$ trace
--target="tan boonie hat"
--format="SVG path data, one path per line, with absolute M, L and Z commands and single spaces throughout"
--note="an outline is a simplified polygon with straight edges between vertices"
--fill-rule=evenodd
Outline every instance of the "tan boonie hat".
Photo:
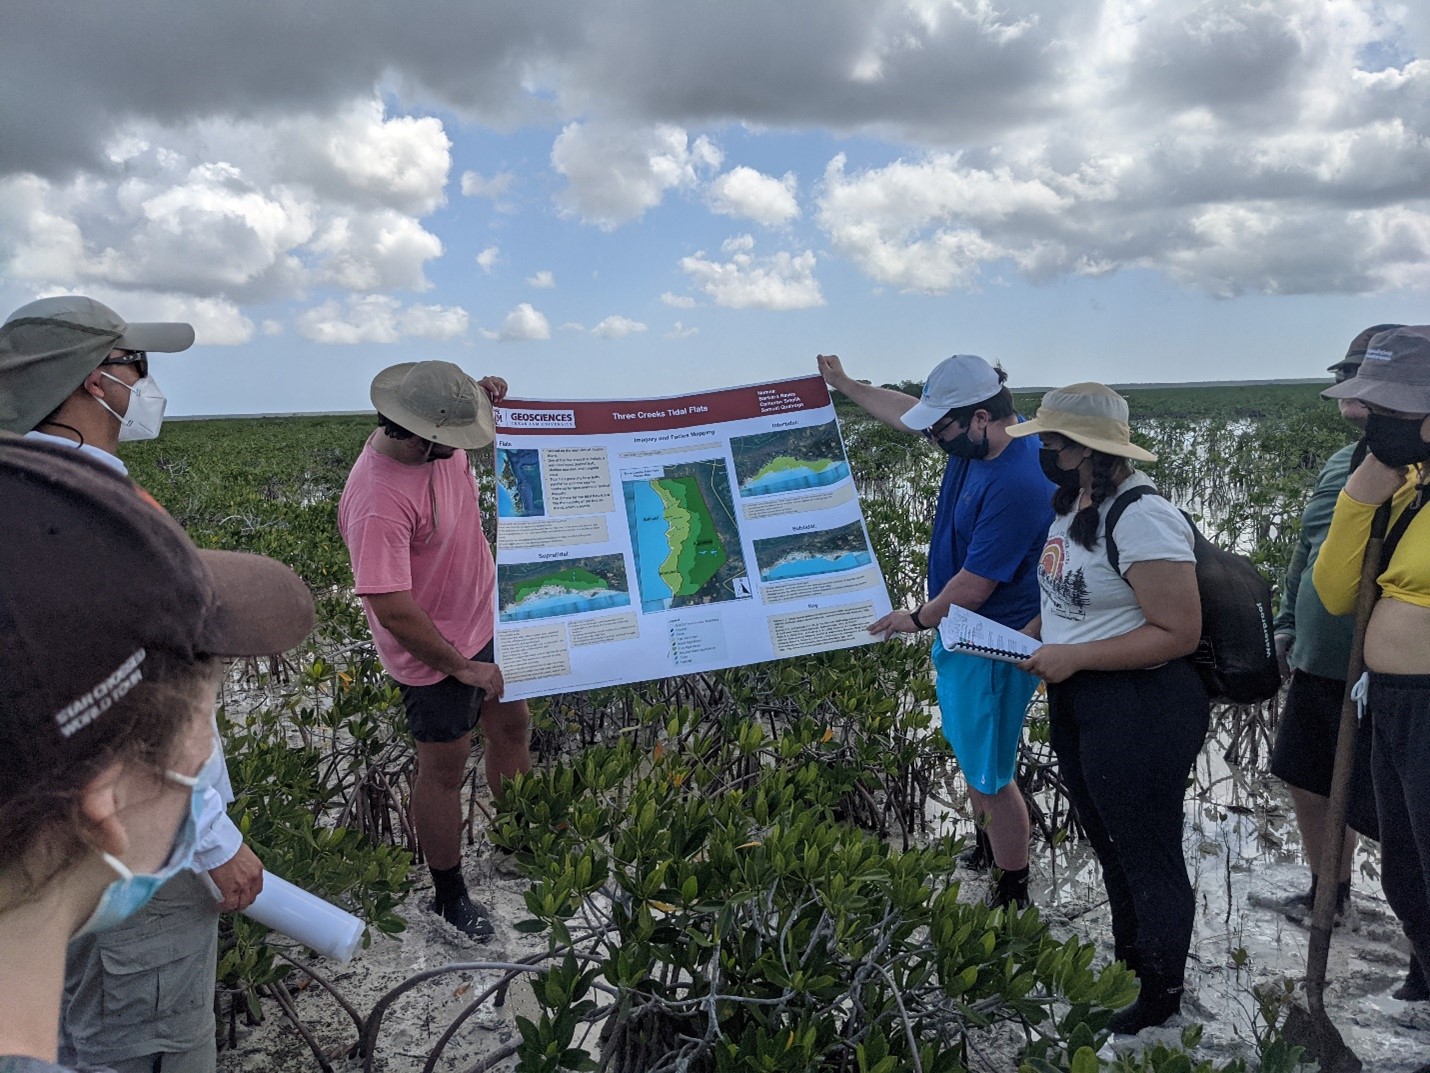
M 419 437 L 441 445 L 467 449 L 478 449 L 490 445 L 494 439 L 494 424 L 490 399 L 478 383 L 453 363 L 441 361 L 399 363 L 378 373 L 371 384 L 370 399 L 379 413 Z
M 1403 326 L 1377 335 L 1372 338 L 1356 377 L 1322 391 L 1322 397 L 1355 399 L 1405 413 L 1430 413 L 1430 326 Z
M 1130 442 L 1129 412 L 1126 400 L 1110 388 L 1099 383 L 1086 382 L 1055 389 L 1045 394 L 1034 419 L 1008 427 L 1007 434 L 1015 438 L 1043 432 L 1056 433 L 1099 452 L 1142 461 L 1155 461 L 1158 456 Z
M 15 310 L 0 328 L 0 429 L 23 434 L 33 429 L 84 381 L 114 349 L 173 353 L 188 349 L 196 338 L 191 324 L 176 322 L 127 323 L 106 305 L 84 296 L 68 295 L 37 300 Z
M 13 734 L 54 734 L 67 741 L 120 706 L 125 694 L 139 681 L 154 679 L 160 653 L 182 666 L 209 657 L 274 655 L 301 643 L 314 626 L 314 604 L 305 583 L 288 567 L 262 555 L 197 549 L 178 524 L 115 471 L 70 449 L 19 437 L 0 437 L 0 547 L 0 706 L 0 741 Z

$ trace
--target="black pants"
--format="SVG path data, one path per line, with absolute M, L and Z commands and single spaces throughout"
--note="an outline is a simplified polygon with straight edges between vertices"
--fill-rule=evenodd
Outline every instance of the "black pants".
M 1371 672 L 1368 702 L 1374 718 L 1372 764 L 1381 837 L 1382 886 L 1388 902 L 1399 919 L 1421 965 L 1430 967 L 1430 675 L 1390 675 Z
M 1144 980 L 1151 973 L 1171 987 L 1182 983 L 1194 923 L 1195 903 L 1182 848 L 1186 782 L 1209 728 L 1209 701 L 1197 673 L 1184 659 L 1157 668 L 1137 671 L 1082 672 L 1048 689 L 1051 745 L 1058 758 L 1061 777 L 1100 862 L 1111 909 L 1113 937 L 1119 952 L 1134 951 Z

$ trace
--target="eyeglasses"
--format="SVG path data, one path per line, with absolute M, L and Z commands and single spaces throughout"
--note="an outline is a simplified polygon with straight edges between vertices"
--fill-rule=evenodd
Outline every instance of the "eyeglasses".
M 120 357 L 108 357 L 101 362 L 100 366 L 134 366 L 141 379 L 147 377 L 148 371 L 148 356 L 146 351 L 130 351 L 125 353 Z
M 956 416 L 950 412 L 923 431 L 923 435 L 931 442 L 937 443 L 942 432 L 957 422 Z

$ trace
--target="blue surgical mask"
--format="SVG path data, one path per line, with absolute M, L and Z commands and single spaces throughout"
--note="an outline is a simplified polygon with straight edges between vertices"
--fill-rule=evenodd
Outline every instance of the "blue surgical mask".
M 132 916 L 145 906 L 161 887 L 192 862 L 197 839 L 197 823 L 206 789 L 217 784 L 223 760 L 222 752 L 216 745 L 208 761 L 196 776 L 186 776 L 169 770 L 163 773 L 165 780 L 191 788 L 190 806 L 183 817 L 164 865 L 154 873 L 135 873 L 116 857 L 101 850 L 100 857 L 120 876 L 106 887 L 94 911 L 78 931 L 76 936 L 102 931 L 115 926 Z

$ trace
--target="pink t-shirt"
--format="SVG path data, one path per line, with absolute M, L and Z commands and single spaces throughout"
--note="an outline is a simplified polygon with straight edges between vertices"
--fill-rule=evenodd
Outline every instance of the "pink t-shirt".
M 482 528 L 475 480 L 463 451 L 449 458 L 418 466 L 407 466 L 376 451 L 369 439 L 349 475 L 339 503 L 338 526 L 350 553 L 358 596 L 410 590 L 416 603 L 429 615 L 439 633 L 466 657 L 476 655 L 493 636 L 495 564 Z M 382 665 L 399 683 L 426 686 L 445 676 L 410 653 L 379 623 L 366 599 L 362 601 Z

